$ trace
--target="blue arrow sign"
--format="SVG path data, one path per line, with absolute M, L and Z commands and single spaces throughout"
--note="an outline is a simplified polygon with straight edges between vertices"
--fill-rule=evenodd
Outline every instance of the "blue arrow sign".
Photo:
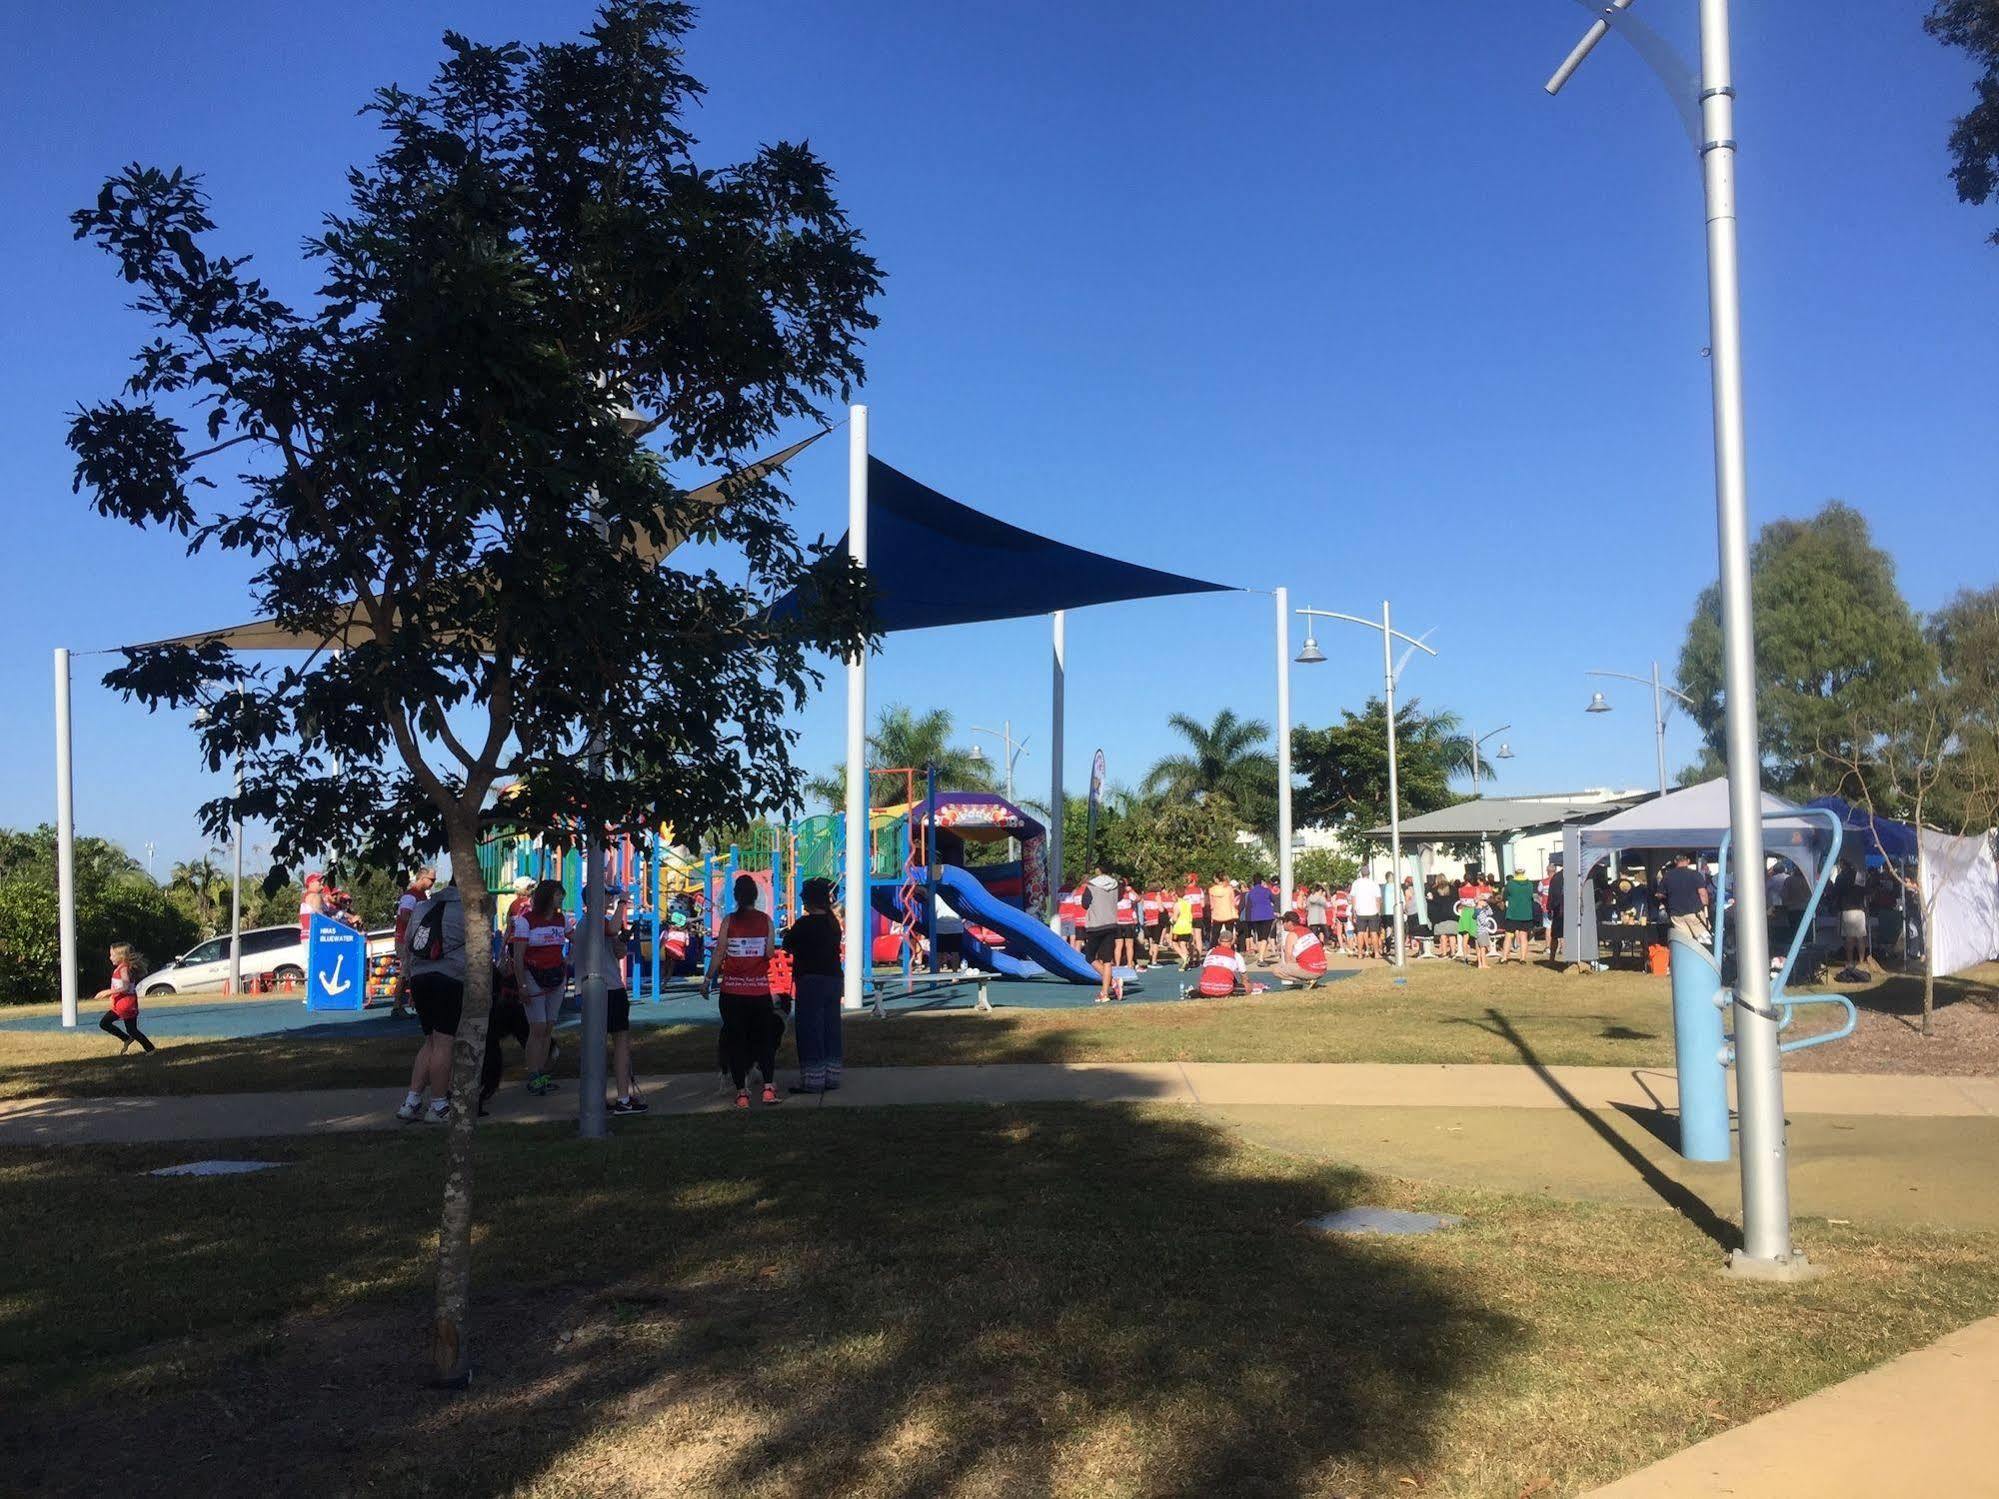
M 359 1010 L 365 1007 L 366 981 L 366 940 L 363 932 L 315 913 L 310 919 L 307 947 L 306 1008 L 313 1010 Z

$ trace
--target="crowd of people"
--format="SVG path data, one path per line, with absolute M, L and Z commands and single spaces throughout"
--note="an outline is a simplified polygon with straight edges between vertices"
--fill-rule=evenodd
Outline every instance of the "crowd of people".
M 1261 875 L 1247 882 L 1219 874 L 1210 883 L 1189 872 L 1179 889 L 1145 888 L 1101 868 L 1060 900 L 1057 925 L 1101 974 L 1100 1003 L 1122 996 L 1116 971 L 1172 962 L 1182 970 L 1203 969 L 1202 989 L 1213 987 L 1211 968 L 1246 973 L 1249 963 L 1269 967 L 1284 982 L 1311 986 L 1324 976 L 1327 954 L 1378 960 L 1393 956 L 1395 900 L 1402 904 L 1402 938 L 1411 958 L 1456 958 L 1479 967 L 1495 962 L 1527 962 L 1535 939 L 1550 954 L 1559 938 L 1560 883 L 1518 872 L 1495 882 L 1474 869 L 1456 881 L 1438 874 L 1421 887 L 1405 876 L 1398 889 L 1364 873 L 1338 889 L 1322 882 L 1297 887 L 1289 910 L 1280 913 L 1280 893 Z
M 521 880 L 484 955 L 466 931 L 464 909 L 455 881 L 436 888 L 434 871 L 424 869 L 412 882 L 398 909 L 399 1011 L 406 1002 L 424 1032 L 398 1118 L 448 1120 L 451 1059 L 471 963 L 491 962 L 493 993 L 479 1097 L 481 1111 L 499 1089 L 504 1071 L 503 1043 L 513 1039 L 525 1052 L 526 1092 L 539 1097 L 556 1091 L 560 1049 L 553 1036 L 572 982 L 571 951 L 577 921 L 564 910 L 564 887 L 559 880 Z M 840 929 L 828 880 L 805 881 L 799 917 L 780 937 L 769 914 L 760 909 L 757 880 L 745 874 L 735 881 L 733 909 L 722 918 L 698 986 L 703 999 L 715 996 L 721 1022 L 717 1061 L 736 1089 L 736 1107 L 750 1107 L 753 1076 L 763 1104 L 779 1103 L 777 1054 L 793 1009 L 800 1078 L 792 1093 L 820 1093 L 838 1089 L 842 1074 Z M 628 896 L 612 887 L 605 898 L 606 1020 L 614 1115 L 646 1113 L 633 1072 L 630 1030 L 630 951 L 635 925 Z M 677 958 L 687 952 L 688 921 L 683 918 L 663 928 L 662 941 L 679 940 Z

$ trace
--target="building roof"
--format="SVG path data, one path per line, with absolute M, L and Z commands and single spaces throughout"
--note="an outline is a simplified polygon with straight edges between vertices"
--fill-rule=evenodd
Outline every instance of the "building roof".
M 1630 793 L 1598 799 L 1598 793 L 1589 793 L 1590 799 L 1562 796 L 1543 798 L 1479 798 L 1402 819 L 1400 829 L 1403 841 L 1436 842 L 1499 837 L 1610 815 L 1643 800 L 1647 793 Z M 1369 830 L 1365 837 L 1387 839 L 1391 830 L 1385 826 Z

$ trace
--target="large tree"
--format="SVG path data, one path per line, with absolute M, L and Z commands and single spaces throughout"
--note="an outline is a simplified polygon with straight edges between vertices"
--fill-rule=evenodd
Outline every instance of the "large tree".
M 1751 566 L 1760 736 L 1767 786 L 1783 795 L 1809 795 L 1840 789 L 1840 766 L 1857 746 L 1848 735 L 1854 725 L 1883 720 L 1934 672 L 1934 654 L 1896 583 L 1893 560 L 1873 543 L 1865 518 L 1844 503 L 1832 502 L 1809 520 L 1777 520 L 1764 527 L 1751 550 Z M 1711 584 L 1698 599 L 1677 666 L 1679 685 L 1695 702 L 1691 713 L 1703 731 L 1709 764 L 1718 766 L 1726 756 L 1719 587 Z
M 1293 765 L 1302 783 L 1298 796 L 1299 821 L 1331 827 L 1357 843 L 1365 831 L 1389 822 L 1386 706 L 1381 698 L 1370 698 L 1360 713 L 1344 709 L 1340 722 L 1324 728 L 1297 727 L 1293 733 Z M 1451 805 L 1460 799 L 1449 784 L 1453 776 L 1469 773 L 1475 749 L 1458 716 L 1447 711 L 1427 713 L 1416 698 L 1399 703 L 1396 710 L 1397 780 L 1403 814 L 1414 814 Z M 1480 758 L 1481 774 L 1494 777 L 1492 766 Z
M 1267 748 L 1272 735 L 1268 724 L 1260 719 L 1239 717 L 1232 709 L 1223 709 L 1207 724 L 1183 712 L 1170 715 L 1167 725 L 1187 744 L 1184 751 L 1164 757 L 1153 766 L 1141 784 L 1145 794 L 1182 800 L 1217 795 L 1230 799 L 1250 829 L 1263 832 L 1275 827 L 1276 768 L 1274 754 Z
M 386 140 L 307 248 L 321 287 L 310 306 L 290 307 L 250 274 L 246 255 L 219 253 L 198 177 L 136 164 L 108 180 L 75 229 L 110 255 L 153 329 L 122 395 L 85 405 L 71 425 L 78 484 L 99 512 L 245 557 L 257 607 L 327 648 L 301 665 L 265 670 L 212 643 L 133 650 L 106 681 L 151 705 L 206 705 L 201 751 L 212 769 L 241 759 L 243 792 L 202 808 L 212 836 L 239 813 L 268 823 L 280 876 L 316 849 L 336 845 L 385 868 L 448 848 L 473 933 L 492 930 L 491 898 L 476 873 L 482 811 L 498 783 L 516 780 L 509 817 L 555 831 L 710 825 L 797 797 L 785 713 L 817 683 L 810 652 L 863 649 L 868 605 L 863 574 L 838 560 L 820 570 L 807 618 L 780 628 L 765 613 L 827 548 L 800 546 L 774 475 L 739 471 L 720 505 L 694 504 L 668 474 L 669 461 L 734 471 L 788 422 L 815 420 L 857 380 L 879 272 L 834 198 L 830 170 L 805 146 L 771 144 L 736 165 L 699 165 L 685 115 L 703 89 L 681 66 L 686 5 L 614 0 L 578 42 L 528 47 L 445 36 L 446 61 L 427 89 L 382 88 L 368 105 Z M 432 1347 L 438 1379 L 467 1380 L 475 1077 L 490 1003 L 490 966 L 472 962 L 456 1041 Z M 693 569 L 658 565 L 660 556 L 687 538 L 710 544 Z
M 93 991 L 109 979 L 108 947 L 114 943 L 131 943 L 155 966 L 192 946 L 204 933 L 124 849 L 98 837 L 82 836 L 75 839 L 73 868 L 81 981 L 86 991 Z M 0 1003 L 40 1003 L 55 998 L 60 981 L 60 951 L 55 828 L 45 825 L 31 831 L 0 830 Z
M 1999 0 L 1937 0 L 1924 22 L 1927 32 L 1942 43 L 1963 49 L 1983 71 L 1974 83 L 1975 100 L 1971 108 L 1954 122 L 1948 148 L 1954 161 L 1951 173 L 1960 201 L 1983 206 L 1999 191 Z M 1989 239 L 1999 245 L 1999 230 L 1994 230 Z

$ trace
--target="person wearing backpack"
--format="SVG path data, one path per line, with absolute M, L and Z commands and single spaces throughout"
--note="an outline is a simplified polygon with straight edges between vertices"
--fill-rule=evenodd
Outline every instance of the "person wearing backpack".
M 409 1123 L 421 1117 L 439 1123 L 448 1121 L 452 1049 L 462 1009 L 467 960 L 463 906 L 454 881 L 430 896 L 407 923 L 399 947 L 400 972 L 408 975 L 409 993 L 423 1033 L 405 1098 L 396 1112 L 399 1119 Z M 431 1099 L 427 1111 L 423 1103 L 427 1093 Z

